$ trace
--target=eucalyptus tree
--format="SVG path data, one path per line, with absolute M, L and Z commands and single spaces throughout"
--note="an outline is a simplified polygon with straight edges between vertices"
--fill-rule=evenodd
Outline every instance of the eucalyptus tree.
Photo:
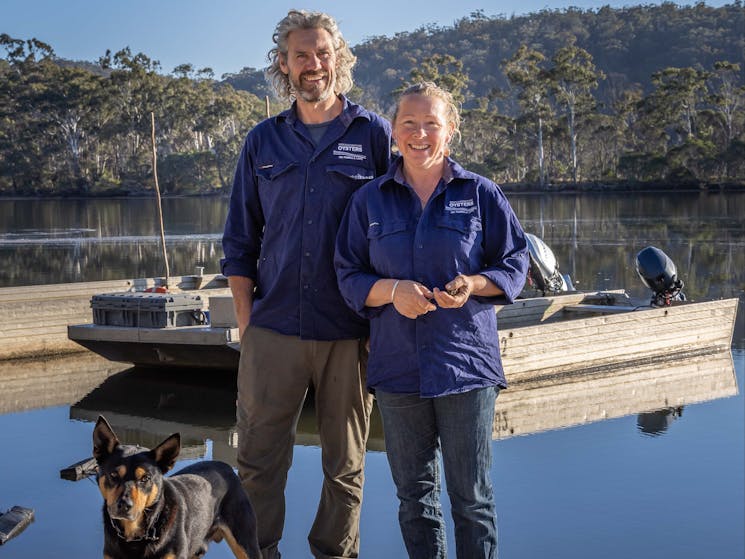
M 212 141 L 209 131 L 199 124 L 202 115 L 213 101 L 214 95 L 214 87 L 213 72 L 209 67 L 197 70 L 190 64 L 181 64 L 174 69 L 175 78 L 165 78 L 161 112 L 164 126 L 169 133 L 167 151 L 209 151 L 212 147 Z
M 399 93 L 412 84 L 425 81 L 430 81 L 450 92 L 456 102 L 462 104 L 465 100 L 465 95 L 468 89 L 469 77 L 464 68 L 463 62 L 450 54 L 433 54 L 414 65 L 409 75 L 409 79 L 404 81 L 400 87 L 393 91 L 394 95 Z
M 696 136 L 696 124 L 697 112 L 705 91 L 708 74 L 702 70 L 690 67 L 681 68 L 669 67 L 656 72 L 652 76 L 653 91 L 645 100 L 645 109 L 647 114 L 652 117 L 654 124 L 663 127 L 671 127 L 676 134 L 673 138 L 673 145 L 678 145 L 688 138 Z
M 511 173 L 514 169 L 511 146 L 512 137 L 510 133 L 513 119 L 500 114 L 495 110 L 490 109 L 486 99 L 481 99 L 477 108 L 470 109 L 463 111 L 463 121 L 460 141 L 454 148 L 457 157 L 462 164 L 473 171 L 488 177 L 498 182 L 505 176 L 515 181 Z
M 640 151 L 645 151 L 649 148 L 653 151 L 654 142 L 647 144 L 641 136 L 639 130 L 639 112 L 643 97 L 643 93 L 638 83 L 619 91 L 615 94 L 609 107 L 610 111 L 608 115 L 601 115 L 610 119 L 610 128 L 607 132 L 606 138 L 614 143 L 612 161 L 608 167 L 608 174 L 617 177 L 619 169 L 619 162 L 626 156 L 638 156 Z M 597 140 L 593 137 L 593 142 Z
M 0 85 L 0 175 L 13 193 L 29 194 L 39 189 L 49 189 L 53 173 L 45 161 L 54 151 L 52 144 L 54 134 L 49 120 L 38 103 L 39 94 L 48 89 L 48 62 L 54 59 L 53 49 L 45 43 L 34 38 L 27 40 L 15 39 L 4 33 L 0 37 L 0 44 L 7 54 L 0 69 L 2 79 Z
M 245 136 L 265 115 L 265 103 L 251 93 L 244 91 L 236 91 L 231 85 L 223 84 L 212 88 L 212 94 L 209 102 L 199 116 L 196 127 L 210 139 L 209 150 L 213 157 L 220 183 L 223 188 L 229 188 L 232 175 Z
M 526 125 L 531 130 L 536 143 L 536 157 L 538 166 L 540 186 L 544 186 L 547 181 L 544 141 L 544 135 L 545 121 L 554 115 L 549 101 L 550 85 L 551 85 L 549 72 L 544 68 L 546 59 L 542 53 L 522 44 L 510 59 L 503 61 L 503 69 L 511 85 L 518 90 L 517 96 L 522 112 L 518 120 Z
M 725 142 L 728 146 L 736 137 L 736 118 L 738 113 L 742 114 L 745 109 L 745 88 L 740 77 L 741 64 L 724 61 L 717 61 L 714 65 L 714 71 L 709 75 L 708 84 L 708 95 L 706 99 L 708 103 L 719 116 L 719 119 L 725 135 Z
M 44 62 L 46 75 L 44 86 L 38 89 L 35 102 L 50 123 L 54 132 L 53 137 L 49 142 L 60 146 L 64 158 L 65 168 L 56 168 L 58 182 L 69 183 L 76 191 L 85 192 L 96 179 L 95 152 L 95 139 L 98 133 L 98 122 L 96 116 L 101 105 L 105 103 L 101 78 L 84 70 L 73 67 L 62 67 L 48 61 Z
M 594 111 L 596 103 L 591 91 L 597 88 L 599 79 L 604 79 L 604 73 L 596 68 L 589 52 L 572 44 L 559 49 L 552 58 L 553 65 L 548 74 L 555 97 L 559 106 L 563 108 L 567 121 L 567 131 L 570 144 L 570 161 L 573 182 L 577 183 L 578 173 L 578 166 L 577 143 L 579 120 L 585 115 Z
M 155 112 L 157 122 L 161 119 L 163 106 L 162 102 L 165 78 L 157 73 L 161 64 L 142 53 L 133 54 L 128 47 L 113 54 L 108 50 L 98 63 L 105 69 L 110 71 L 107 87 L 110 99 L 115 108 L 114 117 L 105 130 L 106 138 L 115 149 L 116 175 L 129 177 L 133 180 L 142 183 L 150 172 L 150 113 Z

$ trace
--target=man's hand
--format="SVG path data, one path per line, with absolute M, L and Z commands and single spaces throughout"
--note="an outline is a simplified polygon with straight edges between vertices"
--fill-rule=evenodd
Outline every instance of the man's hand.
M 239 331 L 239 339 L 242 339 L 243 335 L 249 324 L 252 308 L 254 288 L 254 283 L 252 279 L 241 276 L 228 276 L 228 283 L 232 293 L 236 320 Z

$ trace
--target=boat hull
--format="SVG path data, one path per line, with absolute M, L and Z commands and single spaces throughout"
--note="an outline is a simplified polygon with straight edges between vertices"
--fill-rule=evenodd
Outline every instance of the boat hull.
M 498 311 L 500 351 L 508 382 L 513 384 L 590 369 L 626 368 L 630 366 L 695 356 L 727 350 L 731 347 L 738 302 L 735 298 L 711 301 L 682 303 L 663 308 L 639 307 L 631 303 L 619 305 L 621 295 L 613 294 L 605 310 L 605 305 L 586 304 L 588 297 L 581 298 L 576 304 L 572 295 L 521 301 Z M 538 323 L 535 314 L 531 320 L 530 313 L 541 313 Z
M 569 293 L 571 294 L 518 300 L 514 304 L 496 308 L 498 320 L 500 351 L 508 383 L 513 384 L 552 378 L 578 371 L 604 370 L 719 352 L 731 348 L 738 299 L 682 303 L 662 308 L 635 305 L 623 292 Z M 215 328 L 206 326 L 164 328 L 160 329 L 87 325 L 68 326 L 68 338 L 111 360 L 146 366 L 237 370 L 239 357 L 238 332 L 237 328 Z
M 68 337 L 86 348 L 112 361 L 127 363 L 142 367 L 167 367 L 224 370 L 237 371 L 240 354 L 238 343 L 232 341 L 237 335 L 238 330 L 234 328 L 215 328 L 200 326 L 195 327 L 151 328 L 116 327 L 85 324 L 68 327 Z

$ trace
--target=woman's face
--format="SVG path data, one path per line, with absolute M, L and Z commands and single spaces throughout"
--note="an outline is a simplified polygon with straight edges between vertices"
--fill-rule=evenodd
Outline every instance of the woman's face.
M 416 94 L 402 96 L 399 102 L 397 114 L 393 127 L 393 137 L 404 160 L 404 165 L 409 168 L 417 168 L 426 169 L 443 164 L 446 149 L 452 137 L 454 126 L 453 122 L 448 122 L 445 102 L 437 97 L 432 97 Z

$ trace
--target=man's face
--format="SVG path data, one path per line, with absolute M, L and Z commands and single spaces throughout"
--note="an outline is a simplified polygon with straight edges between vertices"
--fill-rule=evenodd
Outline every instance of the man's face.
M 291 32 L 288 36 L 288 51 L 286 56 L 280 55 L 280 69 L 288 76 L 297 98 L 312 103 L 325 101 L 334 94 L 336 58 L 331 36 L 325 29 L 298 29 Z

